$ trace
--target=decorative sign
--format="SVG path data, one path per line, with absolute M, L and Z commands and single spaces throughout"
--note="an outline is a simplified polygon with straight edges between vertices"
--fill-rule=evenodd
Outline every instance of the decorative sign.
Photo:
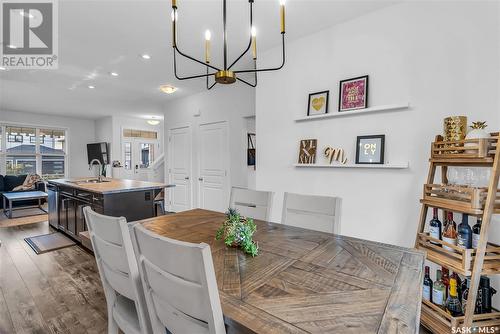
M 347 158 L 344 153 L 344 151 L 342 148 L 338 148 L 326 147 L 324 151 L 324 155 L 328 158 L 330 165 L 334 160 L 340 162 L 341 164 L 345 164 L 347 162 Z
M 328 113 L 328 111 L 329 91 L 322 91 L 324 92 L 320 92 L 309 94 L 308 110 L 307 115 L 310 116 L 324 114 Z
M 340 81 L 339 102 L 339 111 L 346 111 L 351 110 L 362 109 L 367 108 L 368 88 L 368 75 L 364 76 Z
M 384 164 L 384 149 L 385 135 L 373 135 L 369 136 L 357 136 L 356 155 L 356 164 Z
M 301 164 L 314 164 L 316 160 L 317 144 L 317 139 L 308 139 L 304 140 L 300 140 L 299 156 L 298 163 Z

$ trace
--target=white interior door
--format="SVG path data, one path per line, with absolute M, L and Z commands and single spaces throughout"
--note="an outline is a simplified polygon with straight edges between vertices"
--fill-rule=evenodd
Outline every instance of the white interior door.
M 124 166 L 123 167 L 121 178 L 145 181 L 149 181 L 149 177 L 151 172 L 151 165 L 155 158 L 155 150 L 158 146 L 158 141 L 154 140 L 136 139 L 128 138 L 123 140 L 122 145 Z
M 175 187 L 170 189 L 169 196 L 169 211 L 178 212 L 188 210 L 192 208 L 191 193 L 191 157 L 192 153 L 191 142 L 191 127 L 174 128 L 170 130 L 169 143 L 169 184 L 175 184 Z
M 229 158 L 229 146 L 227 132 L 227 122 L 218 122 L 220 123 L 203 124 L 199 126 L 199 166 L 198 191 L 199 207 L 204 209 L 223 212 L 228 208 L 229 194 L 228 170 Z

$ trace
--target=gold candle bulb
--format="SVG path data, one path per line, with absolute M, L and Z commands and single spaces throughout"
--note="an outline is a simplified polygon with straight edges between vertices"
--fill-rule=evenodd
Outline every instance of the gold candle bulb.
M 256 37 L 256 28 L 254 27 L 253 26 L 251 30 L 252 42 L 252 53 L 253 59 L 255 59 L 257 58 L 257 54 Z
M 280 0 L 280 9 L 281 33 L 285 33 L 285 0 Z
M 210 63 L 210 48 L 211 32 L 208 30 L 206 30 L 205 35 L 205 59 L 206 63 Z

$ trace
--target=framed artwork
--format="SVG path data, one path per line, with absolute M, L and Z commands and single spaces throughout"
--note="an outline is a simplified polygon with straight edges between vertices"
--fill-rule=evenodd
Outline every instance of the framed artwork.
M 356 164 L 384 164 L 385 135 L 371 135 L 367 136 L 357 136 L 356 153 Z
M 367 108 L 368 92 L 368 75 L 359 77 L 340 81 L 339 94 L 339 112 L 351 110 L 362 109 Z
M 329 91 L 323 91 L 321 92 L 320 92 L 309 94 L 308 107 L 307 115 L 310 116 L 319 115 L 328 113 Z
M 254 166 L 255 168 L 256 162 L 256 149 L 255 145 L 256 141 L 256 134 L 254 133 L 247 133 L 247 165 L 250 166 Z
M 299 154 L 298 164 L 314 164 L 316 160 L 317 146 L 317 139 L 306 139 L 300 141 Z

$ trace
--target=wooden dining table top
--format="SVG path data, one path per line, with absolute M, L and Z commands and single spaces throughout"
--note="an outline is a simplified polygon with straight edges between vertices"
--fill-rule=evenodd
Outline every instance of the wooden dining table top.
M 228 333 L 382 333 L 418 333 L 419 325 L 423 275 L 424 254 L 420 251 L 354 238 L 261 221 L 256 221 L 257 227 L 254 237 L 259 247 L 259 254 L 253 258 L 236 248 L 226 247 L 223 242 L 215 240 L 216 231 L 225 219 L 225 214 L 199 209 L 152 218 L 140 221 L 146 228 L 160 235 L 193 243 L 207 243 L 211 248 L 220 298 Z

